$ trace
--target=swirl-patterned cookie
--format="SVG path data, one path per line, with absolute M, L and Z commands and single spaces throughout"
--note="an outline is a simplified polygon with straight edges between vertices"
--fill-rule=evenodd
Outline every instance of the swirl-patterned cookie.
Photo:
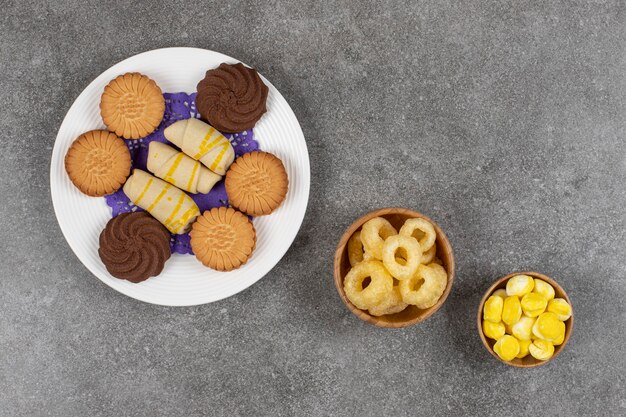
M 274 211 L 284 201 L 288 188 L 288 177 L 282 161 L 272 154 L 267 152 L 255 151 L 243 155 L 235 160 L 226 175 L 225 186 L 229 201 L 233 206 L 247 214 L 254 216 L 267 215 Z
M 153 80 L 146 76 L 139 73 L 126 73 L 112 80 L 105 88 L 101 98 L 100 107 L 102 119 L 107 127 L 118 135 L 127 139 L 137 139 L 142 138 L 153 132 L 160 124 L 165 111 L 165 101 L 161 90 Z
M 224 132 L 241 132 L 253 128 L 256 123 L 266 111 L 266 103 L 268 92 L 268 88 L 261 79 L 256 70 L 245 67 L 242 63 L 230 64 L 222 63 L 218 68 L 207 71 L 205 78 L 198 83 L 197 88 L 196 106 L 202 117 L 218 130 Z
M 256 245 L 256 233 L 251 221 L 246 216 L 232 208 L 220 207 L 204 212 L 193 225 L 190 233 L 192 249 L 198 259 L 207 267 L 220 271 L 228 271 L 238 268 L 247 262 Z
M 65 157 L 65 168 L 73 184 L 82 192 L 90 196 L 102 196 L 110 194 L 118 190 L 124 183 L 129 175 L 131 166 L 131 160 L 129 151 L 123 140 L 113 133 L 102 130 L 93 130 L 80 135 L 71 145 Z
M 170 235 L 164 226 L 146 212 L 135 212 L 133 213 L 123 213 L 109 221 L 100 235 L 99 241 L 100 245 L 98 252 L 101 259 L 109 273 L 115 277 L 137 283 L 159 274 L 163 270 L 165 262 L 171 257 L 170 240 Z

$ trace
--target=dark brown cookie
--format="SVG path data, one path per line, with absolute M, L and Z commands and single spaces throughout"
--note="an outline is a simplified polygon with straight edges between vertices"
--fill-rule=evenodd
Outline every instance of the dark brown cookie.
M 134 283 L 138 283 L 158 274 L 163 270 L 165 262 L 171 257 L 170 240 L 170 234 L 164 226 L 146 212 L 122 213 L 109 221 L 99 237 L 100 246 L 98 252 L 100 257 L 110 274 L 118 278 L 127 280 Z
M 206 76 L 197 86 L 196 106 L 202 117 L 218 130 L 224 132 L 241 132 L 252 128 L 266 111 L 266 103 L 268 92 L 268 88 L 262 81 L 256 70 L 246 67 L 242 64 L 230 64 L 222 63 L 218 68 L 207 71 Z

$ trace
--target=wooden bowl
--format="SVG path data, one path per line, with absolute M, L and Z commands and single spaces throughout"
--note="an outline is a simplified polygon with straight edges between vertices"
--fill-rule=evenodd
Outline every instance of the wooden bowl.
M 497 289 L 505 289 L 507 280 L 516 275 L 526 275 L 543 280 L 551 285 L 555 291 L 555 298 L 563 298 L 572 306 L 571 301 L 566 293 L 558 283 L 549 277 L 540 273 L 534 272 L 514 272 L 495 281 L 485 293 L 479 305 L 477 316 L 477 326 L 479 335 L 485 348 L 498 360 L 508 365 L 521 368 L 530 368 L 540 366 L 550 362 L 558 356 L 568 342 L 572 331 L 574 319 L 572 307 L 572 315 L 565 323 L 565 335 L 563 343 L 555 348 L 553 356 L 549 359 L 544 361 L 536 359 L 529 354 L 523 359 L 516 358 L 511 361 L 504 361 L 493 351 L 493 347 L 496 341 L 485 336 L 482 327 L 484 303 Z
M 361 319 L 377 326 L 388 328 L 397 328 L 410 326 L 425 320 L 441 308 L 451 290 L 454 277 L 454 258 L 451 246 L 446 236 L 436 223 L 426 216 L 418 212 L 403 208 L 384 208 L 366 214 L 358 219 L 348 228 L 339 241 L 334 258 L 334 281 L 340 297 L 351 312 Z M 436 243 L 437 247 L 436 256 L 441 259 L 444 267 L 448 273 L 448 282 L 443 294 L 435 305 L 427 309 L 419 309 L 415 306 L 411 305 L 399 313 L 381 316 L 372 316 L 365 310 L 361 310 L 356 307 L 347 299 L 343 286 L 343 281 L 345 276 L 351 268 L 348 258 L 347 249 L 347 243 L 351 236 L 366 222 L 374 217 L 382 217 L 386 219 L 398 230 L 408 218 L 424 218 L 434 226 L 437 236 Z

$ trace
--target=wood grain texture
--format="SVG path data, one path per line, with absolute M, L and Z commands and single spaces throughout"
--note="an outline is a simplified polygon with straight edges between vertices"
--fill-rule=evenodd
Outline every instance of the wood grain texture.
M 556 358 L 568 342 L 573 328 L 574 318 L 574 310 L 571 302 L 567 294 L 559 284 L 551 278 L 538 272 L 514 272 L 503 277 L 495 281 L 485 293 L 478 307 L 477 318 L 477 325 L 478 333 L 485 348 L 499 361 L 511 366 L 521 368 L 531 368 L 547 364 Z M 553 286 L 555 293 L 555 298 L 564 298 L 572 307 L 572 315 L 565 323 L 565 335 L 563 343 L 555 348 L 553 356 L 549 359 L 544 361 L 536 359 L 529 354 L 529 355 L 522 359 L 516 358 L 511 361 L 504 361 L 494 352 L 493 347 L 496 341 L 488 338 L 484 335 L 482 327 L 483 307 L 486 301 L 496 290 L 505 288 L 507 281 L 515 275 L 526 275 L 543 280 Z
M 441 308 L 450 293 L 454 277 L 454 258 L 452 248 L 445 234 L 433 220 L 419 212 L 404 208 L 383 208 L 367 213 L 358 219 L 345 231 L 338 244 L 334 259 L 334 282 L 340 297 L 350 311 L 361 319 L 379 327 L 390 328 L 398 328 L 410 326 L 422 322 Z M 442 261 L 444 267 L 448 273 L 448 282 L 443 294 L 435 305 L 427 309 L 421 309 L 411 305 L 401 312 L 396 314 L 380 316 L 372 316 L 367 311 L 358 309 L 347 299 L 343 286 L 343 281 L 345 276 L 351 268 L 348 258 L 347 249 L 347 242 L 354 233 L 359 230 L 364 223 L 375 217 L 382 217 L 388 220 L 398 231 L 405 221 L 410 218 L 423 218 L 427 220 L 434 226 L 437 236 L 436 242 L 437 248 L 437 255 Z

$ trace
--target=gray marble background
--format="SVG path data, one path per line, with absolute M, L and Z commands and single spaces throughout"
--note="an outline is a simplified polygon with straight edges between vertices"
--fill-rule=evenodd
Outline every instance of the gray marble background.
M 626 238 L 626 153 L 624 116 L 626 107 L 626 7 L 623 1 L 377 1 L 203 2 L 133 2 L 63 0 L 46 2 L 2 0 L 0 17 L 1 165 L 0 366 L 0 416 L 277 416 L 540 415 L 626 415 Z M 289 252 L 266 278 L 240 294 L 217 303 L 190 308 L 169 308 L 141 303 L 111 290 L 88 272 L 68 247 L 56 222 L 49 193 L 49 163 L 57 129 L 74 99 L 100 72 L 135 53 L 168 46 L 192 46 L 222 51 L 256 67 L 282 92 L 299 119 L 309 147 L 312 170 L 311 195 L 303 227 Z M 457 279 L 445 307 L 422 325 L 402 330 L 382 330 L 356 319 L 342 304 L 332 283 L 332 257 L 338 238 L 354 218 L 369 210 L 392 205 L 411 207 L 432 216 L 445 229 L 456 251 Z M 539 270 L 560 281 L 572 298 L 577 320 L 570 344 L 552 364 L 532 370 L 519 370 L 499 364 L 482 347 L 473 323 L 478 301 L 491 281 L 514 270 Z

